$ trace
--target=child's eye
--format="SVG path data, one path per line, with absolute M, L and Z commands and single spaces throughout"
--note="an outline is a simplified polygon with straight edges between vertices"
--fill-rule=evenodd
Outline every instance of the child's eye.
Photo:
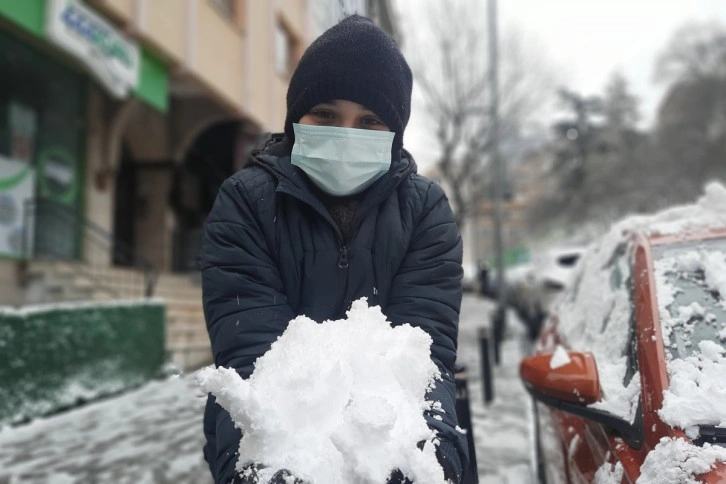
M 324 119 L 329 120 L 334 118 L 334 114 L 330 111 L 322 109 L 315 109 L 317 110 L 312 110 L 310 113 L 316 117 L 322 119 Z
M 361 119 L 362 124 L 372 126 L 383 125 L 382 121 L 376 117 L 372 116 L 366 116 Z

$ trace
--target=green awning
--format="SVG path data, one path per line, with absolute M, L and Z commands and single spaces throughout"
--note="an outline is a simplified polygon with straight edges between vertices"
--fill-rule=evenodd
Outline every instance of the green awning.
M 162 112 L 168 111 L 168 101 L 169 79 L 168 70 L 165 64 L 146 49 L 142 47 L 141 56 L 141 67 L 139 75 L 139 82 L 134 91 L 138 97 L 153 107 Z

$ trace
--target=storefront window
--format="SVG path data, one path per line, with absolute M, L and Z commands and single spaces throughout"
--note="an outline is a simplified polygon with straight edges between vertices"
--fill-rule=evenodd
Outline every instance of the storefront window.
M 5 172 L 12 174 L 13 166 L 28 165 L 33 168 L 34 180 L 31 197 L 46 200 L 47 204 L 37 206 L 34 212 L 35 252 L 50 251 L 56 256 L 75 258 L 80 256 L 78 225 L 70 222 L 73 213 L 81 213 L 83 177 L 83 157 L 85 142 L 84 109 L 86 89 L 85 77 L 70 70 L 49 56 L 12 38 L 9 34 L 0 32 L 0 105 L 0 159 L 4 160 Z M 43 206 L 56 208 L 43 210 Z M 64 218 L 60 212 L 70 214 Z

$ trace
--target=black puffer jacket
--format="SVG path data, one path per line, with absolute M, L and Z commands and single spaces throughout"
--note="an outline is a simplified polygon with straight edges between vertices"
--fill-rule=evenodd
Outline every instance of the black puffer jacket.
M 379 305 L 393 324 L 409 323 L 422 328 L 433 338 L 432 357 L 441 370 L 444 382 L 438 382 L 430 398 L 442 402 L 443 412 L 432 412 L 426 416 L 430 427 L 438 430 L 442 442 L 438 453 L 446 472 L 458 480 L 468 462 L 466 438 L 456 429 L 454 368 L 461 297 L 462 243 L 446 196 L 438 185 L 416 174 L 416 166 L 408 154 L 394 163 L 388 173 L 368 189 L 359 206 L 351 239 L 344 241 L 340 231 L 322 203 L 313 196 L 302 173 L 291 164 L 282 142 L 254 155 L 252 164 L 224 181 L 206 224 L 203 245 L 203 294 L 205 314 L 216 366 L 235 368 L 244 379 L 252 373 L 254 361 L 266 352 L 294 317 L 303 314 L 317 321 L 343 318 L 352 301 L 367 296 L 370 305 Z M 233 477 L 240 432 L 233 425 L 229 415 L 210 398 L 205 412 L 204 427 L 207 443 L 203 451 L 217 483 L 228 483 Z

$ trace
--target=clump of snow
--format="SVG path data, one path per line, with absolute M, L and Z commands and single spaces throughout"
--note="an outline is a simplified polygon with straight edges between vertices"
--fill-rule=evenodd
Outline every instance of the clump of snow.
M 723 383 L 723 376 L 726 372 L 726 360 L 724 348 L 713 341 L 700 341 L 699 352 L 689 357 L 670 360 L 667 366 L 670 379 L 670 387 L 664 391 L 663 407 L 658 412 L 665 423 L 682 428 L 690 438 L 698 437 L 698 425 L 726 425 L 726 407 L 723 403 L 726 399 L 726 387 Z
M 250 463 L 264 464 L 271 472 L 284 468 L 303 479 L 318 484 L 345 482 L 377 483 L 385 481 L 393 469 L 398 468 L 418 483 L 444 483 L 443 471 L 435 456 L 436 439 L 423 417 L 424 410 L 440 407 L 440 402 L 427 402 L 424 395 L 441 375 L 430 357 L 431 337 L 422 330 L 408 325 L 392 327 L 378 307 L 368 307 L 363 298 L 353 303 L 346 319 L 318 324 L 305 316 L 294 319 L 268 352 L 256 361 L 254 372 L 248 380 L 242 380 L 234 370 L 225 368 L 202 370 L 198 375 L 199 385 L 216 396 L 217 402 L 227 409 L 243 434 L 239 449 L 238 470 Z M 426 442 L 422 450 L 416 446 L 421 440 Z
M 707 184 L 704 189 L 704 194 L 695 204 L 676 206 L 653 215 L 629 217 L 618 225 L 625 229 L 640 228 L 646 230 L 650 233 L 663 235 L 685 233 L 716 227 L 726 227 L 726 186 L 722 183 L 713 181 Z
M 716 251 L 706 252 L 703 256 L 703 266 L 705 281 L 708 287 L 722 295 L 726 295 L 726 260 L 723 253 Z M 726 307 L 724 300 L 720 301 L 721 307 Z
M 695 317 L 704 317 L 705 310 L 698 302 L 694 302 L 689 305 L 685 306 L 678 307 L 679 317 L 686 321 L 691 319 Z
M 688 273 L 694 273 L 701 270 L 704 275 L 704 281 L 707 289 L 726 296 L 726 258 L 721 251 L 691 250 L 673 257 L 669 257 L 656 261 L 655 266 L 659 284 L 658 296 L 661 312 L 672 304 L 679 289 L 668 283 L 666 275 L 669 271 L 684 275 Z M 698 305 L 694 309 L 701 315 L 705 314 L 705 309 Z M 718 304 L 726 309 L 726 302 L 722 299 Z
M 709 359 L 713 361 L 717 361 L 723 357 L 725 350 L 722 346 L 715 342 L 706 340 L 699 343 L 699 348 L 704 358 Z
M 581 440 L 580 434 L 576 434 L 570 441 L 568 448 L 568 457 L 572 460 L 579 447 Z
M 589 405 L 589 407 L 609 412 L 615 415 L 620 416 L 630 422 L 633 422 L 635 418 L 640 394 L 640 375 L 636 372 L 627 386 L 623 386 L 622 382 L 624 375 L 621 370 L 617 365 L 609 365 L 602 368 L 598 371 L 602 389 L 608 388 L 610 392 L 608 398 L 604 398 L 600 401 Z
M 618 461 L 615 465 L 612 464 L 606 460 L 597 470 L 594 479 L 594 484 L 620 484 L 621 482 L 624 470 L 622 463 Z
M 647 456 L 640 469 L 641 473 L 636 484 L 659 484 L 664 483 L 699 484 L 695 477 L 711 470 L 717 461 L 726 461 L 726 449 L 718 446 L 712 446 L 706 443 L 702 447 L 698 447 L 682 439 L 664 437 Z
M 565 348 L 558 344 L 550 360 L 549 364 L 551 369 L 556 369 L 569 364 L 571 360 Z
M 701 254 L 695 250 L 689 250 L 678 255 L 673 262 L 677 270 L 687 272 L 694 272 L 700 269 L 703 269 L 703 259 Z

